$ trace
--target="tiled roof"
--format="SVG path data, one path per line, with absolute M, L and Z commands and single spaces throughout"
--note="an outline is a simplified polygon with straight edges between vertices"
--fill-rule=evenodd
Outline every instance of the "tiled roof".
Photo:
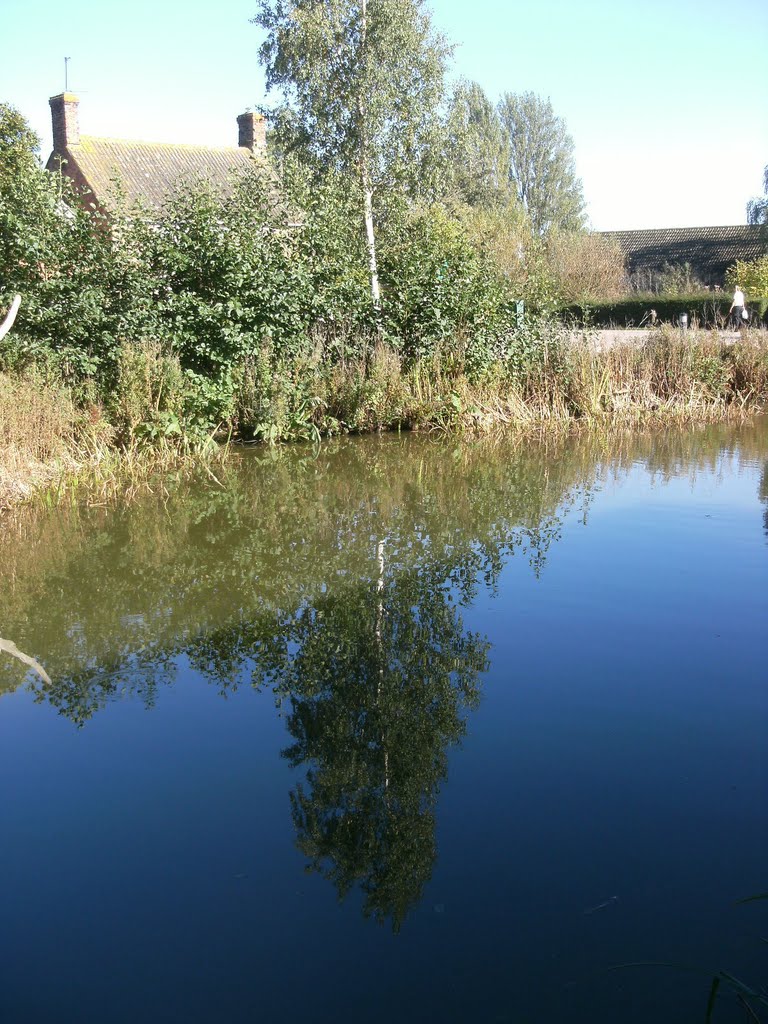
M 80 136 L 80 144 L 70 146 L 69 154 L 100 204 L 109 207 L 115 179 L 119 179 L 129 204 L 139 201 L 154 207 L 160 206 L 169 193 L 180 182 L 192 182 L 208 179 L 226 188 L 234 173 L 256 167 L 266 167 L 264 160 L 247 148 L 158 143 Z M 55 153 L 49 162 L 49 168 L 58 159 Z
M 617 241 L 627 259 L 629 271 L 661 269 L 664 263 L 677 264 L 689 263 L 695 270 L 704 275 L 722 275 L 727 267 L 737 260 L 754 260 L 768 251 L 768 237 L 760 226 L 735 225 L 729 226 L 641 230 L 633 231 L 600 232 L 604 237 Z

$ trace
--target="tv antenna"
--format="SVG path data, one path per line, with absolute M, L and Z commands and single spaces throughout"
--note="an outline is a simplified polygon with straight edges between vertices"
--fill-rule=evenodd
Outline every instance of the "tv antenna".
M 64 62 L 65 84 L 65 92 L 68 92 L 68 62 L 72 59 L 69 57 L 64 57 Z

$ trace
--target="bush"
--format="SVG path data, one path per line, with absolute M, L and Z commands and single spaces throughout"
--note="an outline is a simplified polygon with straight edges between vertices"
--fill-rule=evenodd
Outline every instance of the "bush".
M 726 284 L 731 288 L 735 288 L 739 284 L 745 293 L 747 307 L 762 320 L 768 310 L 768 254 L 753 261 L 737 261 L 733 266 L 729 267 L 726 273 Z
M 584 232 L 564 232 L 553 235 L 548 242 L 548 255 L 560 302 L 569 303 L 602 302 L 616 300 L 626 291 L 626 272 L 624 256 L 618 243 L 599 234 Z
M 504 281 L 510 298 L 524 301 L 526 308 L 535 314 L 548 313 L 556 309 L 560 303 L 558 282 L 544 240 L 531 231 L 530 225 L 522 215 L 518 203 L 489 209 L 466 208 L 458 211 L 458 216 L 466 226 L 473 244 L 487 252 Z
M 439 205 L 403 211 L 397 219 L 393 218 L 382 233 L 379 258 L 383 295 L 382 322 L 385 336 L 393 347 L 401 352 L 406 364 L 438 354 L 444 366 L 457 372 L 477 373 L 503 354 L 508 335 L 513 325 L 513 315 L 504 281 L 486 250 L 473 243 L 467 230 Z
M 34 159 L 33 138 L 15 111 L 0 106 L 0 259 L 7 270 L 0 301 L 17 291 L 24 297 L 17 325 L 0 350 L 0 366 L 66 384 L 78 405 L 105 408 L 121 445 L 204 439 L 220 427 L 258 438 L 311 436 L 318 429 L 355 429 L 408 420 L 400 384 L 413 368 L 443 382 L 460 377 L 529 380 L 552 352 L 531 327 L 518 326 L 511 266 L 505 268 L 499 256 L 513 234 L 492 241 L 490 227 L 503 225 L 504 211 L 496 211 L 482 228 L 442 205 L 418 206 L 392 192 L 378 205 L 377 239 L 383 302 L 377 313 L 370 297 L 367 251 L 355 183 L 329 172 L 321 182 L 288 162 L 281 176 L 256 172 L 236 178 L 225 196 L 210 185 L 181 183 L 161 211 L 126 210 L 115 184 L 114 210 L 108 218 L 85 206 L 66 178 L 43 171 Z M 519 267 L 526 297 L 539 311 L 553 306 L 555 294 L 544 244 L 528 235 Z M 451 388 L 440 386 L 439 402 L 450 401 Z
M 632 291 L 638 295 L 649 294 L 671 297 L 678 295 L 685 295 L 698 293 L 705 289 L 705 283 L 699 279 L 689 262 L 677 263 L 665 261 L 660 268 L 651 268 L 639 269 L 630 274 L 627 282 Z

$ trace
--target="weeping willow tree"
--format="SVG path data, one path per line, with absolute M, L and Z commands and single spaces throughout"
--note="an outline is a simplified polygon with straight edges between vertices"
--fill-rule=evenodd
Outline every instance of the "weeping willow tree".
M 451 49 L 433 27 L 423 0 L 262 0 L 254 21 L 266 34 L 258 55 L 266 71 L 266 90 L 279 92 L 280 102 L 267 110 L 272 126 L 272 138 L 279 153 L 295 153 L 319 172 L 331 170 L 350 176 L 359 190 L 361 219 L 367 245 L 371 295 L 376 310 L 381 302 L 376 246 L 376 203 L 381 193 L 392 186 L 413 184 L 434 149 L 434 138 L 439 129 L 438 113 L 443 96 L 446 65 Z

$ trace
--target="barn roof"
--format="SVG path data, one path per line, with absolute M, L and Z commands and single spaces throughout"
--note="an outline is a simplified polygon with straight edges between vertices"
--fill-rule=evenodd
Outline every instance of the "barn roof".
M 178 184 L 209 180 L 226 188 L 234 174 L 265 166 L 263 159 L 248 149 L 239 147 L 209 147 L 197 145 L 159 143 L 81 136 L 79 144 L 68 146 L 68 155 L 75 163 L 98 201 L 108 206 L 117 181 L 129 205 L 138 201 L 158 208 Z
M 706 279 L 722 278 L 727 268 L 737 260 L 754 260 L 768 251 L 768 236 L 761 226 L 735 225 L 689 228 L 667 228 L 629 231 L 600 232 L 601 235 L 617 242 L 626 258 L 629 272 L 661 270 L 664 264 L 690 264 L 693 270 Z
M 163 143 L 81 135 L 79 125 L 79 98 L 66 92 L 50 98 L 53 136 L 53 151 L 47 163 L 48 170 L 61 171 L 73 180 L 85 199 L 107 211 L 113 209 L 119 196 L 123 197 L 129 206 L 139 202 L 145 206 L 159 208 L 175 189 L 207 180 L 220 190 L 230 191 L 235 175 L 255 170 L 263 172 L 265 187 L 273 193 L 276 189 L 275 177 L 266 157 L 266 125 L 262 114 L 246 112 L 238 116 L 238 146 L 212 146 L 176 143 Z

